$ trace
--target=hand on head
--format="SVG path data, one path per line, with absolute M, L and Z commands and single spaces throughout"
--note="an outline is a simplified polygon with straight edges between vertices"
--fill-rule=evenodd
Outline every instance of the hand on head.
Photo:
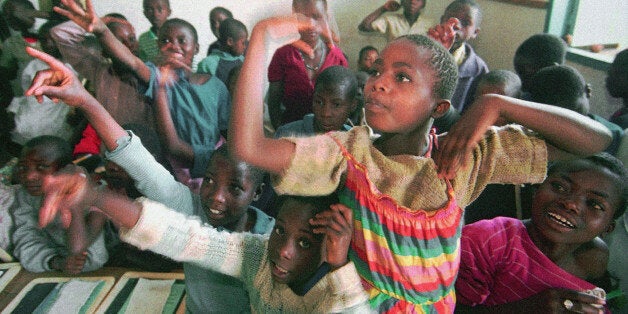
M 82 85 L 74 73 L 62 63 L 53 57 L 45 53 L 26 46 L 26 52 L 33 57 L 41 60 L 45 62 L 49 65 L 49 69 L 40 71 L 36 75 L 29 89 L 25 91 L 25 96 L 35 96 L 39 102 L 43 102 L 43 96 L 47 96 L 55 102 L 61 100 L 67 104 L 73 106 L 79 106 L 87 97 L 91 97 Z
M 336 204 L 331 206 L 329 210 L 324 211 L 316 215 L 315 218 L 310 219 L 310 224 L 314 227 L 313 232 L 317 234 L 325 234 L 325 237 L 323 254 L 325 254 L 324 259 L 334 269 L 344 266 L 347 262 L 347 255 L 353 232 L 353 214 L 351 209 L 341 204 Z
M 454 45 L 457 34 L 457 31 L 461 29 L 461 22 L 457 18 L 451 17 L 445 22 L 441 24 L 436 25 L 429 29 L 427 35 L 436 41 L 441 43 L 445 48 L 449 49 Z
M 84 9 L 74 0 L 61 0 L 61 2 L 66 8 L 54 7 L 53 10 L 59 14 L 64 16 L 73 21 L 87 31 L 97 34 L 102 33 L 106 28 L 105 24 L 95 13 L 91 0 L 86 0 L 86 8 Z
M 67 166 L 55 174 L 46 176 L 43 183 L 42 188 L 45 194 L 44 200 L 40 209 L 39 218 L 39 223 L 40 227 L 44 227 L 54 220 L 57 214 L 60 215 L 63 225 L 67 228 L 70 224 L 73 215 L 77 215 L 82 217 L 82 209 L 92 205 L 96 197 L 95 186 L 89 179 L 84 169 L 78 166 L 72 164 Z

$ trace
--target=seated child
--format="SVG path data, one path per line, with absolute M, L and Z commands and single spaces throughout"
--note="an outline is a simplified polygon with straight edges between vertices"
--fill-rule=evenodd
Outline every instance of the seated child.
M 316 81 L 314 89 L 312 109 L 313 113 L 305 115 L 302 120 L 296 121 L 280 126 L 275 133 L 275 138 L 291 136 L 310 136 L 331 131 L 348 131 L 351 127 L 351 122 L 348 120 L 356 108 L 357 100 L 357 90 L 358 90 L 356 77 L 352 71 L 342 66 L 332 66 L 320 73 Z
M 483 95 L 490 94 L 498 94 L 514 98 L 519 98 L 521 94 L 521 81 L 517 74 L 508 70 L 493 70 L 480 76 L 477 81 L 471 102 L 479 98 Z
M 367 72 L 368 72 L 370 68 L 371 68 L 373 63 L 377 58 L 379 54 L 378 50 L 374 47 L 369 45 L 364 47 L 359 51 L 358 66 L 358 71 Z
M 122 239 L 143 249 L 147 249 L 227 275 L 232 276 L 242 281 L 251 303 L 250 311 L 261 313 L 369 313 L 367 296 L 361 285 L 354 265 L 347 260 L 347 251 L 351 240 L 352 220 L 351 210 L 341 205 L 334 205 L 338 198 L 334 195 L 323 197 L 307 197 L 285 196 L 278 201 L 279 211 L 276 224 L 271 235 L 256 235 L 249 233 L 232 233 L 221 231 L 147 199 L 134 202 L 129 199 L 92 188 L 79 168 L 73 172 L 52 177 L 46 182 L 47 204 L 74 201 L 70 207 L 73 215 L 80 215 L 75 208 L 90 205 L 100 208 L 121 226 Z M 47 224 L 56 214 L 57 208 L 47 206 L 42 208 L 42 225 Z M 70 193 L 70 198 L 64 198 L 64 194 L 53 191 L 69 192 L 71 190 L 79 193 Z
M 67 117 L 70 111 L 70 107 L 62 103 L 55 103 L 47 97 L 40 103 L 32 96 L 27 97 L 22 95 L 16 95 L 7 109 L 16 126 L 11 132 L 11 138 L 13 142 L 19 145 L 23 145 L 31 139 L 43 135 L 51 135 L 59 137 L 69 141 L 73 133 L 73 127 L 68 124 Z M 43 51 L 60 59 L 60 54 L 50 34 L 50 30 L 58 23 L 49 21 L 40 27 L 37 35 Z M 41 70 L 47 69 L 48 65 L 44 62 L 33 58 L 23 70 L 21 78 L 22 89 L 25 90 L 29 87 L 36 73 Z
M 208 57 L 214 49 L 219 49 L 220 45 L 219 41 L 220 37 L 219 29 L 222 22 L 223 21 L 229 18 L 233 18 L 233 14 L 227 9 L 223 7 L 214 7 L 209 14 L 209 22 L 211 31 L 216 38 L 216 41 L 215 41 L 209 45 L 207 53 Z
M 502 217 L 481 221 L 465 226 L 462 232 L 460 269 L 456 283 L 458 311 L 463 309 L 472 312 L 484 310 L 494 313 L 528 313 L 566 310 L 578 313 L 595 313 L 605 304 L 605 293 L 589 295 L 606 273 L 609 249 L 599 236 L 611 232 L 615 226 L 614 220 L 624 213 L 628 196 L 627 173 L 620 161 L 605 152 L 584 159 L 556 162 L 549 167 L 547 177 L 534 196 L 531 219 L 522 221 L 517 219 Z
M 530 100 L 537 102 L 557 106 L 577 112 L 603 124 L 613 134 L 613 141 L 605 151 L 614 155 L 617 151 L 623 135 L 623 129 L 617 125 L 597 115 L 590 113 L 589 93 L 587 85 L 583 77 L 575 68 L 565 65 L 555 65 L 541 69 L 532 77 L 532 81 L 529 86 Z
M 41 136 L 33 139 L 25 144 L 17 168 L 17 173 L 21 186 L 16 191 L 15 200 L 11 209 L 14 218 L 15 228 L 13 235 L 15 256 L 26 270 L 31 272 L 62 271 L 69 274 L 75 274 L 86 271 L 91 271 L 101 268 L 107 260 L 108 256 L 105 246 L 103 232 L 92 232 L 92 224 L 98 225 L 105 218 L 102 214 L 86 210 L 89 207 L 79 208 L 81 215 L 76 217 L 67 225 L 59 219 L 42 228 L 38 225 L 39 210 L 44 199 L 43 183 L 44 177 L 53 173 L 71 163 L 71 149 L 68 143 L 59 138 L 51 136 Z
M 607 90 L 612 97 L 623 99 L 623 107 L 614 113 L 610 118 L 610 122 L 618 125 L 622 128 L 628 128 L 628 49 L 624 49 L 616 55 L 614 60 L 609 69 L 606 80 L 606 86 Z
M 196 30 L 190 23 L 180 19 L 169 19 L 159 29 L 159 39 L 160 57 L 163 61 L 159 66 L 150 62 L 145 63 L 131 53 L 128 48 L 121 43 L 97 16 L 89 0 L 86 12 L 71 0 L 62 0 L 69 10 L 54 7 L 55 11 L 71 19 L 85 29 L 93 32 L 114 58 L 118 58 L 121 62 L 133 70 L 141 82 L 148 85 L 144 95 L 153 99 L 159 90 L 159 68 L 166 67 L 173 69 L 177 74 L 167 89 L 169 108 L 177 133 L 193 149 L 193 154 L 170 156 L 178 180 L 197 190 L 200 182 L 191 179 L 202 177 L 207 166 L 212 153 L 221 137 L 221 133 L 226 131 L 230 113 L 230 99 L 226 87 L 218 78 L 205 74 L 191 73 L 192 61 L 199 48 Z
M 515 70 L 522 82 L 523 99 L 529 99 L 527 95 L 529 91 L 530 86 L 533 82 L 532 77 L 542 68 L 554 65 L 560 65 L 564 64 L 567 50 L 567 45 L 562 39 L 555 35 L 543 33 L 533 35 L 520 44 L 515 53 L 513 62 Z
M 461 224 L 462 208 L 475 198 L 488 183 L 506 183 L 539 182 L 545 177 L 547 161 L 564 156 L 562 151 L 585 155 L 603 150 L 610 141 L 610 133 L 601 125 L 567 110 L 495 95 L 485 96 L 462 117 L 448 135 L 439 136 L 439 149 L 434 151 L 436 160 L 429 159 L 431 143 L 429 132 L 433 119 L 447 112 L 456 82 L 457 67 L 448 51 L 439 43 L 420 35 L 403 37 L 389 43 L 382 51 L 365 86 L 365 106 L 368 125 L 383 135 L 372 143 L 367 127 L 355 127 L 347 132 L 331 132 L 313 137 L 272 139 L 264 137 L 262 125 L 265 63 L 274 48 L 297 40 L 300 32 L 316 26 L 291 18 L 264 19 L 254 27 L 237 88 L 241 96 L 235 99 L 228 142 L 237 156 L 276 175 L 274 182 L 278 194 L 322 195 L 338 190 L 340 201 L 354 210 L 354 232 L 350 256 L 371 296 L 371 307 L 379 311 L 453 311 L 454 303 L 453 285 L 458 266 L 458 243 Z M 489 128 L 500 116 L 538 132 L 545 140 L 532 136 L 520 127 Z M 453 26 L 445 36 L 450 46 L 453 41 Z
M 156 62 L 160 50 L 158 40 L 160 29 L 171 14 L 171 12 L 169 0 L 143 0 L 143 12 L 145 17 L 147 18 L 151 25 L 150 29 L 140 35 L 139 40 L 139 58 L 144 61 L 149 61 Z
M 359 30 L 365 32 L 375 32 L 380 33 L 386 37 L 389 42 L 400 36 L 411 34 L 425 34 L 430 26 L 434 24 L 432 20 L 421 15 L 422 11 L 426 4 L 427 0 L 401 0 L 399 4 L 396 0 L 388 0 L 386 3 L 365 17 L 358 26 Z M 402 13 L 384 13 L 398 11 L 402 7 Z
M 219 32 L 219 47 L 212 50 L 210 54 L 198 64 L 197 73 L 207 73 L 217 77 L 227 86 L 229 74 L 233 68 L 241 65 L 244 59 L 244 55 L 248 42 L 248 32 L 245 25 L 240 21 L 230 18 L 221 22 Z

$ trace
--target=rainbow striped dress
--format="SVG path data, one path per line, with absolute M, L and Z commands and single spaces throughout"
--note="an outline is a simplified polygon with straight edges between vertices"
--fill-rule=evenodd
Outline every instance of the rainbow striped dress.
M 463 210 L 457 205 L 451 184 L 447 182 L 448 203 L 444 207 L 436 211 L 412 210 L 399 205 L 389 196 L 381 193 L 369 179 L 367 169 L 357 161 L 338 141 L 347 162 L 346 181 L 339 191 L 340 201 L 354 210 L 354 236 L 350 253 L 350 258 L 355 264 L 364 286 L 369 294 L 371 307 L 381 313 L 452 313 L 455 306 L 455 298 L 454 285 L 460 261 L 459 244 L 462 226 L 461 221 Z

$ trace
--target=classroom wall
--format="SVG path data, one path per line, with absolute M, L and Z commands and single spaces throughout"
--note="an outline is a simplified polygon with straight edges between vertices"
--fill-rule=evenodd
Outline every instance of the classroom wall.
M 484 18 L 480 35 L 473 44 L 479 55 L 483 57 L 491 69 L 513 69 L 512 59 L 517 46 L 529 36 L 543 31 L 546 14 L 546 10 L 488 0 L 477 0 L 484 10 Z M 211 8 L 221 5 L 227 8 L 251 30 L 257 21 L 273 15 L 291 13 L 291 0 L 260 0 L 256 1 L 234 0 L 227 1 L 209 0 L 170 0 L 173 13 L 172 17 L 183 18 L 195 25 L 199 34 L 200 47 L 199 59 L 203 57 L 209 44 L 215 40 L 209 29 L 208 14 Z M 386 44 L 382 37 L 358 33 L 357 26 L 362 18 L 385 2 L 385 0 L 328 0 L 329 6 L 336 20 L 341 38 L 341 47 L 348 57 L 350 66 L 354 69 L 359 48 L 369 44 L 381 49 Z M 569 64 L 577 67 L 593 86 L 594 90 L 592 111 L 606 117 L 622 105 L 619 101 L 611 98 L 606 94 L 604 86 L 605 72 L 573 64 Z M 142 12 L 142 1 L 105 0 L 94 0 L 94 6 L 97 12 L 102 15 L 115 11 L 123 14 L 135 25 L 138 35 L 150 27 Z M 423 13 L 438 21 L 449 1 L 429 0 Z

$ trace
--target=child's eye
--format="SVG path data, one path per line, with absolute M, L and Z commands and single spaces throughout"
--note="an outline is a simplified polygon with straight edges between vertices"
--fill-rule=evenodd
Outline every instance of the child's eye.
M 380 72 L 376 69 L 372 68 L 367 71 L 367 73 L 371 76 L 379 76 L 380 74 Z
M 565 187 L 559 182 L 552 182 L 551 185 L 553 189 L 554 190 L 561 193 L 566 192 L 566 187 Z
M 44 171 L 50 169 L 51 166 L 49 165 L 38 165 L 37 168 L 37 170 L 42 171 Z
M 241 194 L 245 190 L 239 186 L 235 185 L 231 185 L 230 187 L 231 193 L 235 196 L 237 196 Z
M 310 248 L 311 244 L 312 243 L 308 240 L 303 239 L 298 242 L 298 243 L 300 247 L 305 249 Z
M 276 232 L 274 233 L 281 236 L 285 234 L 285 229 L 284 231 L 283 227 L 279 226 L 275 226 L 274 232 Z
M 604 211 L 605 211 L 605 209 L 603 205 L 598 202 L 594 200 L 587 200 L 588 206 L 589 206 L 595 210 Z
M 410 81 L 410 77 L 404 73 L 400 73 L 396 75 L 395 78 L 398 82 L 408 82 Z

